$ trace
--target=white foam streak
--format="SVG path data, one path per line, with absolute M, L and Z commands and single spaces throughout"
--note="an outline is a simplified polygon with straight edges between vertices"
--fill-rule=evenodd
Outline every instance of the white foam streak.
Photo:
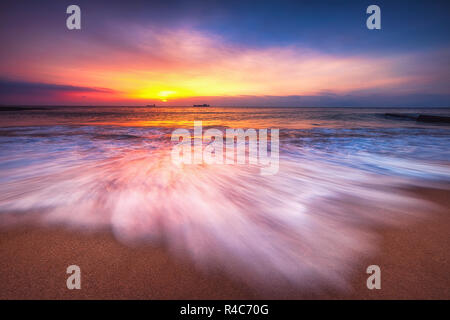
M 22 170 L 22 176 L 0 185 L 0 211 L 5 212 L 41 212 L 41 219 L 50 223 L 61 223 L 89 228 L 110 227 L 119 240 L 129 242 L 140 240 L 166 244 L 173 251 L 189 257 L 200 267 L 220 267 L 253 284 L 289 283 L 300 286 L 325 281 L 342 286 L 357 259 L 371 253 L 376 247 L 375 235 L 372 228 L 383 224 L 404 223 L 414 208 L 428 205 L 404 194 L 392 192 L 393 187 L 402 183 L 402 179 L 379 175 L 377 176 L 358 170 L 305 159 L 281 158 L 279 174 L 271 176 L 260 176 L 257 166 L 239 165 L 187 165 L 179 167 L 172 164 L 169 148 L 161 148 L 157 151 L 131 151 L 114 158 L 81 162 L 66 161 L 75 154 L 65 155 L 65 161 L 54 160 L 45 170 L 36 171 L 32 165 Z

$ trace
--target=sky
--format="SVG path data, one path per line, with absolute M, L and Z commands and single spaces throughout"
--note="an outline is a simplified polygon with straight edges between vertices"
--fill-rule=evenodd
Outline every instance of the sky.
M 187 105 L 208 103 L 219 106 L 393 106 L 434 107 L 450 106 L 450 84 L 449 1 L 299 1 L 193 1 L 96 1 L 66 0 L 54 1 L 6 1 L 0 3 L 0 104 L 7 105 Z M 68 30 L 66 26 L 66 7 L 76 3 L 81 9 L 81 30 Z M 376 3 L 381 9 L 381 30 L 369 30 L 366 26 L 366 7 Z

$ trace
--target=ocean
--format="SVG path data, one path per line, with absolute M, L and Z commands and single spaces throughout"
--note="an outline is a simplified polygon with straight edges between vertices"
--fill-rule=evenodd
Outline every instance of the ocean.
M 0 112 L 0 224 L 7 224 L 16 217 L 29 217 L 49 225 L 62 225 L 83 230 L 111 230 L 118 240 L 131 245 L 137 242 L 148 242 L 166 246 L 175 254 L 194 261 L 199 268 L 221 268 L 252 284 L 261 285 L 284 282 L 305 284 L 305 279 L 327 280 L 343 288 L 355 261 L 376 251 L 380 242 L 374 229 L 381 226 L 405 226 L 432 213 L 433 205 L 408 191 L 421 187 L 450 189 L 450 125 L 413 120 L 420 114 L 450 116 L 450 109 L 319 108 L 167 107 L 34 107 Z M 194 121 L 202 121 L 203 128 L 279 129 L 279 170 L 275 175 L 261 176 L 256 164 L 196 164 L 175 166 L 171 160 L 171 132 L 181 128 L 193 130 Z M 387 113 L 401 114 L 406 117 L 387 116 Z

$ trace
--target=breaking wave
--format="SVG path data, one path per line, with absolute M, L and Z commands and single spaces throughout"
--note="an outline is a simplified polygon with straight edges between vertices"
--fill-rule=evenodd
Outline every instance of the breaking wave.
M 431 184 L 433 180 L 419 179 L 426 176 L 450 181 L 447 163 L 432 163 L 411 159 L 407 160 L 365 153 L 360 146 L 348 149 L 344 138 L 340 151 L 332 150 L 335 156 L 330 157 L 329 150 L 309 147 L 307 142 L 314 134 L 307 136 L 301 132 L 283 132 L 279 172 L 272 176 L 261 176 L 257 165 L 186 165 L 178 167 L 171 163 L 169 130 L 158 128 L 78 127 L 56 127 L 3 128 L 1 133 L 0 174 L 0 212 L 20 215 L 35 215 L 43 223 L 75 226 L 87 229 L 110 228 L 119 240 L 128 243 L 147 241 L 166 246 L 176 254 L 187 256 L 201 268 L 221 268 L 253 284 L 289 283 L 301 286 L 323 281 L 345 288 L 347 276 L 358 259 L 373 253 L 377 243 L 374 227 L 404 223 L 416 217 L 413 212 L 428 212 L 432 205 L 399 190 L 404 186 Z M 303 134 L 302 144 L 297 142 Z M 356 140 L 353 136 L 352 147 Z

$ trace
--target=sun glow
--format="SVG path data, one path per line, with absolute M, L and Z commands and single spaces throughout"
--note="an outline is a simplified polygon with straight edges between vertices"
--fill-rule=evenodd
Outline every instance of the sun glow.
M 169 96 L 170 95 L 176 94 L 176 91 L 169 90 L 165 90 L 158 93 L 160 94 L 157 94 L 161 97 L 164 97 L 165 98 Z
M 146 88 L 135 91 L 135 93 L 131 94 L 132 98 L 142 99 L 146 99 L 159 100 L 163 102 L 167 102 L 169 98 L 172 99 L 187 97 L 191 96 L 192 92 L 188 90 L 181 88 L 172 89 L 162 88 L 162 86 L 156 85 L 150 88 Z

